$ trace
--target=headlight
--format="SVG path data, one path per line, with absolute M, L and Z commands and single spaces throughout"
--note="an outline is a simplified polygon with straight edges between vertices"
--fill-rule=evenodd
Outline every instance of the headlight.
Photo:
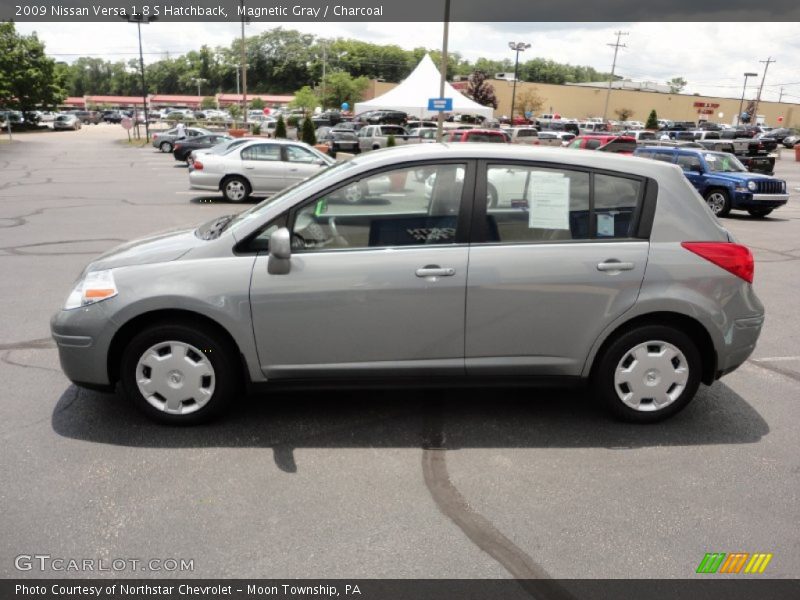
M 750 191 L 754 191 L 757 189 L 757 185 L 756 182 L 751 180 L 747 183 L 747 187 Z
M 113 275 L 112 270 L 102 270 L 88 273 L 82 280 L 78 282 L 66 301 L 64 306 L 64 310 L 70 310 L 95 303 L 115 296 L 118 294 Z

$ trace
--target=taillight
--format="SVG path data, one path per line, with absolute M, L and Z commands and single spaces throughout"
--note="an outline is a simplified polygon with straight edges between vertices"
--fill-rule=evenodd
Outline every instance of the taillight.
M 203 168 L 203 163 L 198 160 L 194 160 L 193 165 L 194 169 L 197 170 L 202 170 Z
M 173 148 L 174 152 L 176 150 L 179 150 L 182 146 L 179 144 L 175 144 Z
M 152 138 L 153 140 L 158 139 L 158 134 L 153 134 Z
M 748 248 L 739 244 L 724 242 L 681 242 L 683 247 L 746 281 L 752 283 L 754 275 L 754 260 L 752 254 Z

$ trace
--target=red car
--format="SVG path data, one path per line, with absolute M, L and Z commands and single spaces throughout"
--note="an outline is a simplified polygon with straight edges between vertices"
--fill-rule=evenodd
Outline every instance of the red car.
M 450 131 L 444 141 L 449 142 L 479 142 L 510 143 L 510 137 L 503 131 L 496 129 L 466 129 L 462 130 Z
M 599 135 L 582 135 L 577 137 L 568 144 L 567 148 L 573 148 L 595 150 L 631 155 L 637 147 L 637 143 L 635 138 L 631 136 L 627 136 L 598 134 Z

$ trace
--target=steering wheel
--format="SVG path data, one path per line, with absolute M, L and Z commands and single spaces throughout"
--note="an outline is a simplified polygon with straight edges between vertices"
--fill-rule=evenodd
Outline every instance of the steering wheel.
M 332 215 L 329 219 L 328 224 L 332 234 L 332 240 L 335 240 L 338 247 L 348 247 L 349 243 L 345 237 L 341 235 L 338 229 L 335 221 L 336 217 Z

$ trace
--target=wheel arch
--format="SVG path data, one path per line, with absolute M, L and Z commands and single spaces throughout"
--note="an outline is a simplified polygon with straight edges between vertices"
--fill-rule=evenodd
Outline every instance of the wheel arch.
M 217 321 L 205 315 L 185 309 L 159 309 L 139 314 L 129 320 L 117 330 L 111 341 L 107 355 L 107 369 L 109 380 L 113 386 L 119 379 L 121 358 L 125 348 L 136 335 L 145 328 L 157 323 L 182 324 L 204 328 L 219 336 L 220 341 L 234 350 L 243 381 L 249 381 L 249 375 L 246 361 L 241 349 L 232 335 Z
M 648 325 L 658 325 L 672 327 L 679 330 L 688 335 L 697 346 L 699 351 L 702 363 L 701 381 L 709 386 L 716 378 L 718 359 L 717 352 L 712 337 L 704 325 L 693 317 L 680 313 L 668 311 L 660 311 L 639 315 L 618 325 L 609 332 L 587 361 L 590 378 L 594 376 L 596 367 L 607 348 L 617 339 L 631 330 Z

